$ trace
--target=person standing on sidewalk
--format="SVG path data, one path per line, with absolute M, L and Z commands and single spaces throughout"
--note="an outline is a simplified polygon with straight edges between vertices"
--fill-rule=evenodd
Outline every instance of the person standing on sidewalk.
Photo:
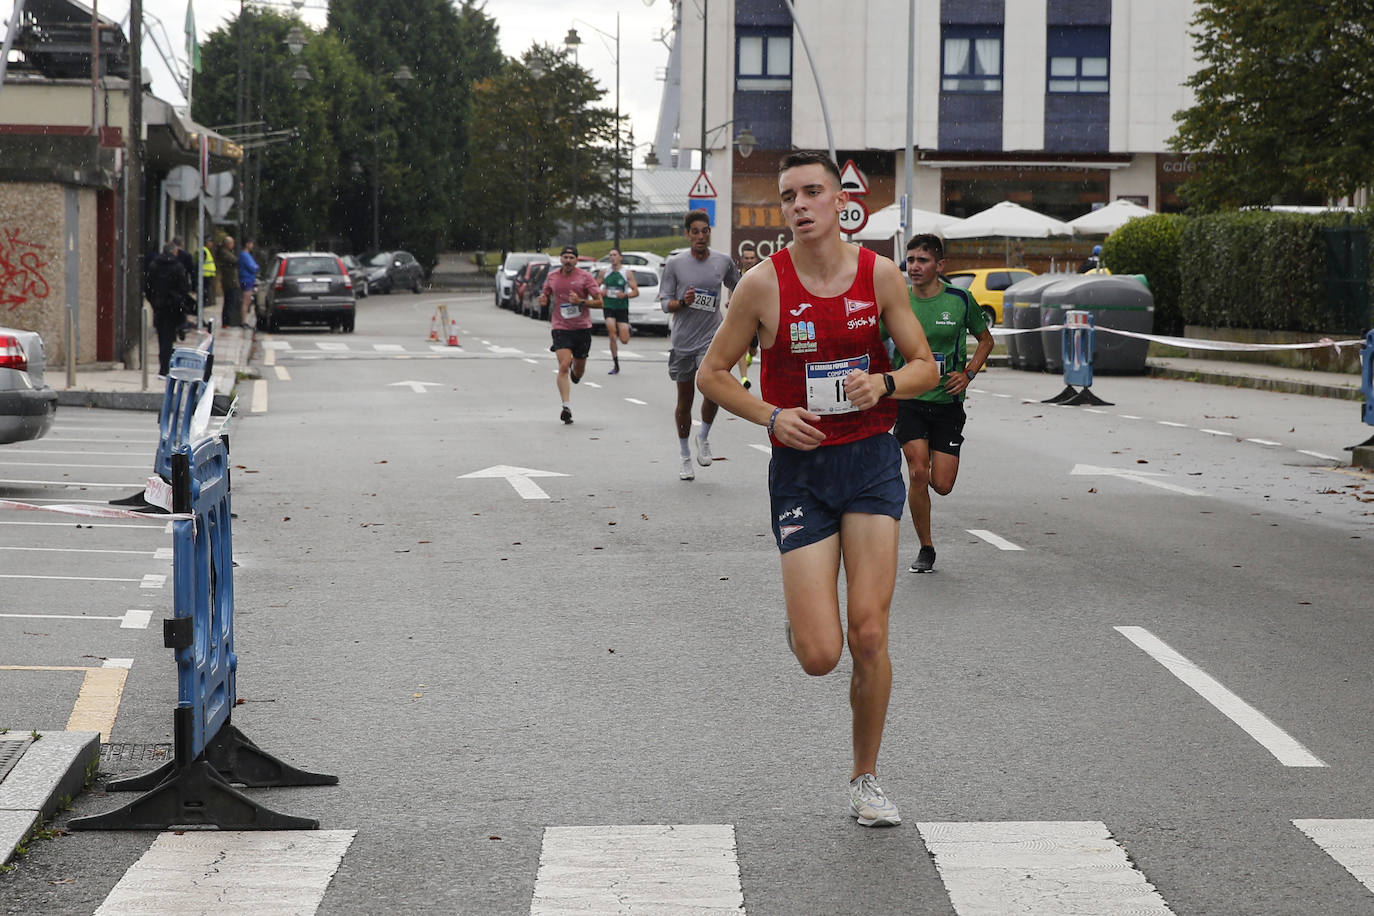
M 252 253 L 255 246 L 255 240 L 249 239 L 244 244 L 238 256 L 238 279 L 241 290 L 240 318 L 243 327 L 248 327 L 247 317 L 253 313 L 253 297 L 260 268 Z
M 216 259 L 208 242 L 200 249 L 200 267 L 201 285 L 203 289 L 203 297 L 201 305 L 201 315 L 207 323 L 212 320 L 212 310 L 214 306 L 216 287 L 218 283 Z
M 807 674 L 821 677 L 837 667 L 847 640 L 853 662 L 850 690 L 853 760 L 848 790 L 849 814 L 865 827 L 899 825 L 900 813 L 880 787 L 875 774 L 893 676 L 888 647 L 889 610 L 895 584 L 900 522 L 905 498 L 898 444 L 889 431 L 896 414 L 896 397 L 913 397 L 937 383 L 934 359 L 908 304 L 905 282 L 894 262 L 841 240 L 839 216 L 848 202 L 836 164 L 824 152 L 798 151 L 784 156 L 779 167 L 780 208 L 794 240 L 743 277 L 722 325 L 702 361 L 697 382 L 704 395 L 731 412 L 767 428 L 772 446 L 769 486 L 773 533 L 780 552 L 788 645 Z M 765 353 L 760 380 L 761 399 L 742 387 L 732 371 L 755 333 Z M 907 363 L 892 372 L 879 329 L 881 318 Z M 838 582 L 842 563 L 847 586 L 847 609 L 841 616 Z
M 659 288 L 659 300 L 664 311 L 671 314 L 669 377 L 677 386 L 675 421 L 679 441 L 681 465 L 680 480 L 694 480 L 690 445 L 692 408 L 695 396 L 698 367 L 722 319 L 720 304 L 723 288 L 734 289 L 740 278 L 739 270 L 728 255 L 710 250 L 711 223 L 705 210 L 692 210 L 685 215 L 684 225 L 690 244 L 689 250 L 668 258 Z M 697 437 L 697 463 L 705 468 L 713 462 L 708 440 L 711 425 L 717 413 L 717 403 L 704 395 L 701 410 L 701 429 Z
M 168 242 L 149 266 L 145 278 L 145 293 L 153 309 L 154 323 L 158 339 L 159 377 L 168 375 L 170 359 L 178 332 L 184 326 L 186 314 L 185 307 L 190 291 L 189 278 L 177 254 L 177 248 L 174 242 Z
M 754 242 L 746 240 L 740 244 L 739 268 L 741 276 L 760 262 L 756 246 Z M 748 377 L 748 370 L 757 357 L 758 351 L 758 339 L 756 334 L 751 341 L 747 354 L 739 361 L 738 370 L 742 385 L 747 389 L 753 387 Z
M 944 282 L 941 278 L 945 265 L 943 242 L 934 234 L 917 234 L 907 243 L 906 269 L 911 282 L 910 307 L 924 331 L 942 373 L 938 387 L 900 403 L 894 432 L 902 448 L 909 475 L 908 501 L 920 548 L 908 571 L 914 573 L 932 573 L 936 557 L 932 535 L 930 490 L 944 497 L 953 491 L 958 472 L 966 416 L 963 404 L 966 389 L 992 352 L 994 340 L 981 309 L 968 291 Z M 967 358 L 966 337 L 971 333 L 979 340 L 972 359 Z M 899 354 L 893 362 L 901 366 Z
M 552 333 L 551 351 L 556 354 L 558 365 L 556 382 L 562 405 L 560 418 L 565 425 L 573 422 L 570 401 L 570 383 L 577 384 L 583 375 L 591 343 L 591 319 L 589 309 L 603 307 L 597 282 L 590 273 L 578 267 L 578 250 L 570 245 L 561 249 L 559 270 L 549 270 L 540 297 L 540 305 L 549 308 Z
M 223 300 L 221 328 L 236 327 L 242 323 L 238 314 L 241 294 L 238 282 L 238 264 L 234 237 L 226 235 L 216 253 Z
M 621 253 L 617 248 L 609 251 L 610 267 L 603 271 L 600 279 L 606 330 L 614 367 L 607 373 L 612 375 L 619 374 L 618 344 L 628 345 L 631 334 L 628 299 L 639 296 L 638 284 L 632 272 L 624 267 Z

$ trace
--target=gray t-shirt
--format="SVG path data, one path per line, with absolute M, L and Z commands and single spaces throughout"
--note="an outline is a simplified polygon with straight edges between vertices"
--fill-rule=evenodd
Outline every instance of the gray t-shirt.
M 730 256 L 711 250 L 706 259 L 698 260 L 689 250 L 668 258 L 659 287 L 660 306 L 666 313 L 668 300 L 681 300 L 689 288 L 695 288 L 694 303 L 672 313 L 671 347 L 682 352 L 696 352 L 707 348 L 722 320 L 721 305 L 723 287 L 733 290 L 741 275 Z

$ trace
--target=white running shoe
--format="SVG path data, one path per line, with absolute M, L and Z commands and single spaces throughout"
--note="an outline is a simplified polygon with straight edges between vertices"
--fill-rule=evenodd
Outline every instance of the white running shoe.
M 850 816 L 856 818 L 861 826 L 894 826 L 902 823 L 897 806 L 886 798 L 874 775 L 865 773 L 851 781 L 849 785 Z
M 695 476 L 694 468 L 692 466 L 692 459 L 688 456 L 681 457 L 681 468 L 679 476 L 681 480 L 693 480 Z
M 704 467 L 708 467 L 712 464 L 713 458 L 708 441 L 704 437 L 696 436 L 697 450 L 697 455 L 696 459 L 697 463 Z

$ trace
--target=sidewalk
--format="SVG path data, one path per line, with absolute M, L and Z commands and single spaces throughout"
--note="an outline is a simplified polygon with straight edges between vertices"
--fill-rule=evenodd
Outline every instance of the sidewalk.
M 161 410 L 166 383 L 157 379 L 157 343 L 155 337 L 149 343 L 146 382 L 143 370 L 115 368 L 77 368 L 74 384 L 69 387 L 64 366 L 49 364 L 45 373 L 48 384 L 57 391 L 59 406 L 72 406 L 155 411 Z M 217 412 L 226 409 L 232 400 L 239 373 L 248 370 L 255 335 L 252 330 L 237 328 L 216 328 L 214 336 L 214 358 L 212 375 L 215 385 Z M 181 346 L 194 346 L 194 338 L 189 334 Z

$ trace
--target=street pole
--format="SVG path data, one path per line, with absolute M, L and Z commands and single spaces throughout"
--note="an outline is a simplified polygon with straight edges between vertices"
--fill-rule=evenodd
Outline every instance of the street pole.
M 131 0 L 129 34 L 130 71 L 129 84 L 129 134 L 127 138 L 128 157 L 125 186 L 126 228 L 125 248 L 126 274 L 122 348 L 125 364 L 130 365 L 137 353 L 141 362 L 147 339 L 142 336 L 143 236 L 143 110 L 142 103 L 143 91 L 141 57 L 143 0 Z
M 374 253 L 380 251 L 379 230 L 379 171 L 380 165 L 378 136 L 379 132 L 379 111 L 380 73 L 374 73 L 374 91 L 372 99 L 372 104 L 374 117 L 373 134 L 374 159 L 372 177 L 372 249 Z
M 700 124 L 701 131 L 700 138 L 701 142 L 700 155 L 700 171 L 705 174 L 706 168 L 707 142 L 706 135 L 707 107 L 707 35 L 709 4 L 710 0 L 704 0 L 702 10 L 703 33 L 702 38 L 701 111 Z
M 914 98 L 915 34 L 916 0 L 909 0 L 908 29 L 906 128 L 905 137 L 904 166 L 905 210 L 902 214 L 902 240 L 903 245 L 910 237 L 911 217 L 914 206 Z M 903 252 L 895 250 L 894 254 L 903 257 Z
M 613 200 L 614 218 L 613 245 L 619 251 L 621 243 L 620 227 L 621 223 L 620 197 L 621 183 L 621 131 L 620 108 L 620 15 L 617 11 L 616 18 L 615 51 L 616 83 L 616 104 L 615 182 Z

